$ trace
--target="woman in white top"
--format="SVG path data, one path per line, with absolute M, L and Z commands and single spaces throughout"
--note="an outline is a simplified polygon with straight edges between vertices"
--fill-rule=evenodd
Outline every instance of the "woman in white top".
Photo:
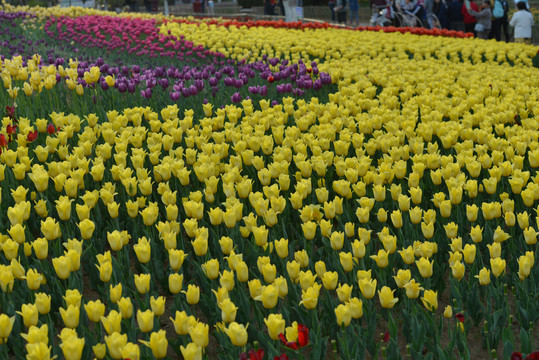
M 527 10 L 526 3 L 521 1 L 517 3 L 518 11 L 514 14 L 510 22 L 510 26 L 514 27 L 514 34 L 515 42 L 520 43 L 524 43 L 531 44 L 532 32 L 532 28 L 534 24 L 534 19 L 532 14 Z

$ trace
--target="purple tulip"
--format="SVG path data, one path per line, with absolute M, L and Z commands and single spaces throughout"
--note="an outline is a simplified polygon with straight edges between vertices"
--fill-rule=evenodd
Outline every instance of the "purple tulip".
M 238 103 L 242 101 L 241 93 L 237 92 L 235 93 L 231 96 L 231 101 L 234 103 Z
M 117 82 L 116 81 L 115 86 L 118 90 L 121 93 L 125 93 L 127 90 L 127 85 L 123 82 Z
M 159 85 L 164 89 L 165 89 L 169 86 L 169 82 L 167 78 L 161 78 L 163 79 L 159 79 Z
M 212 86 L 212 87 L 217 85 L 219 80 L 215 77 L 211 77 L 208 82 L 209 82 L 209 85 Z
M 147 98 L 145 99 L 150 99 L 152 96 L 152 89 L 150 88 L 145 89 L 147 90 L 141 90 L 141 93 L 142 97 Z

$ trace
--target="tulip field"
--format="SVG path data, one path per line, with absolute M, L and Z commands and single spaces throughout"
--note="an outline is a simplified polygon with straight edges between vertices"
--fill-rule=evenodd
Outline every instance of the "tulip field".
M 530 45 L 479 40 L 457 31 L 396 28 L 340 28 L 327 24 L 111 13 L 92 9 L 20 7 L 2 3 L 0 13 L 0 359 L 228 359 L 268 360 L 301 359 L 539 359 L 539 173 L 539 47 Z

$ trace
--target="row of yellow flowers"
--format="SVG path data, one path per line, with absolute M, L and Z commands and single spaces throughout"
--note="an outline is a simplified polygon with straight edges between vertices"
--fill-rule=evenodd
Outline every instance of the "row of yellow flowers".
M 314 60 L 337 81 L 340 90 L 327 101 L 286 98 L 274 107 L 268 99 L 256 104 L 247 99 L 238 105 L 201 104 L 205 116 L 196 118 L 192 109 L 139 107 L 109 111 L 105 119 L 93 114 L 50 114 L 50 119 L 18 119 L 17 134 L 0 155 L 1 291 L 0 340 L 12 351 L 23 340 L 28 358 L 45 359 L 59 353 L 51 333 L 60 339 L 58 346 L 67 360 L 87 356 L 136 359 L 171 355 L 169 343 L 186 359 L 200 359 L 214 336 L 222 346 L 242 347 L 262 333 L 272 339 L 263 345 L 275 356 L 280 333 L 290 342 L 298 341 L 298 322 L 308 322 L 319 335 L 340 337 L 337 324 L 358 330 L 377 310 L 399 308 L 412 316 L 425 307 L 429 318 L 439 315 L 440 279 L 450 283 L 453 306 L 444 307 L 444 316 L 450 318 L 453 310 L 473 313 L 459 293 L 484 291 L 498 299 L 505 285 L 523 287 L 536 297 L 537 220 L 533 216 L 539 195 L 536 169 L 539 165 L 537 69 L 530 66 L 535 47 L 469 40 L 425 38 L 399 34 L 356 33 L 343 30 L 297 31 L 168 23 L 161 28 L 236 58 L 258 59 L 261 55 L 287 57 L 293 62 Z M 36 92 L 59 76 L 77 79 L 75 72 L 59 67 L 36 67 L 38 56 L 23 67 L 19 58 L 2 61 L 2 81 L 15 99 L 12 81 L 23 81 Z M 7 139 L 13 119 L 4 117 L 0 131 Z M 85 80 L 96 82 L 101 75 L 95 69 Z M 39 134 L 36 142 L 26 141 L 35 129 Z M 53 315 L 58 314 L 60 332 L 54 329 Z M 82 295 L 91 289 L 98 292 L 93 299 Z M 319 309 L 332 309 L 317 318 Z M 48 133 L 49 124 L 59 131 Z

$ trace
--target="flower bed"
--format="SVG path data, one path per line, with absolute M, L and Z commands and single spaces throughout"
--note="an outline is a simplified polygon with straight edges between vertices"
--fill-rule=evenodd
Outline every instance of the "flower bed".
M 537 231 L 539 135 L 536 117 L 539 113 L 537 47 L 463 38 L 454 32 L 428 36 L 391 28 L 341 29 L 328 26 L 141 17 L 70 9 L 55 12 L 7 6 L 0 18 L 1 65 L 0 190 L 0 344 L 1 358 L 130 359 L 300 359 L 423 358 L 450 359 L 461 357 L 537 358 L 539 308 Z

